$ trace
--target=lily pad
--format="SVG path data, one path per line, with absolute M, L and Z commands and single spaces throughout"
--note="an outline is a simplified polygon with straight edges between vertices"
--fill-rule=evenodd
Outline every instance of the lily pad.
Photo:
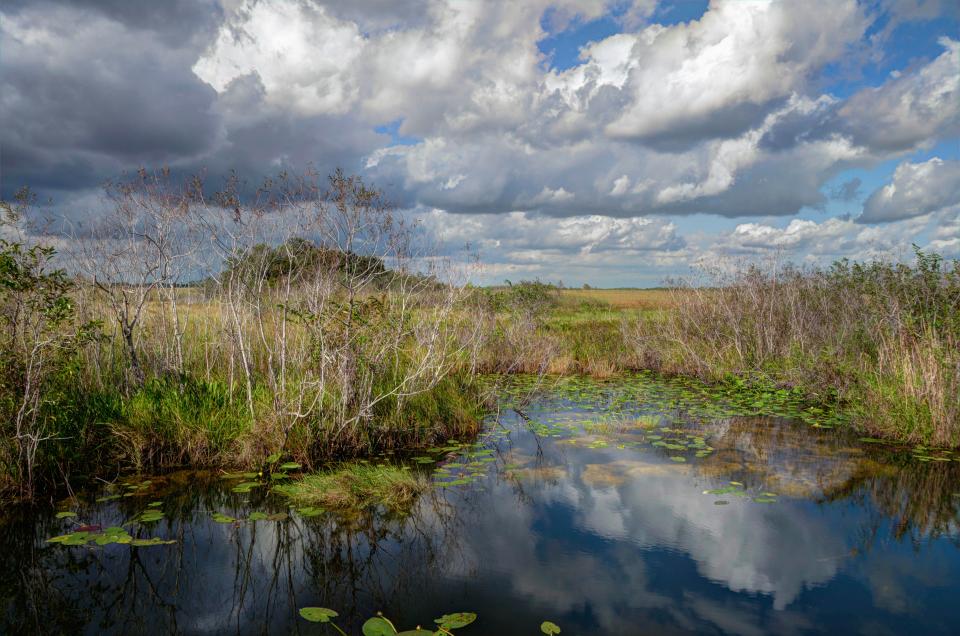
M 52 537 L 46 540 L 47 543 L 58 543 L 66 545 L 80 545 L 86 542 L 87 532 L 76 532 Z M 80 541 L 82 539 L 82 543 L 76 543 L 76 541 Z
M 545 621 L 541 623 L 540 629 L 543 634 L 552 635 L 560 634 L 561 630 L 559 626 L 554 623 L 550 621 Z
M 362 627 L 362 632 L 364 636 L 395 636 L 397 632 L 387 620 L 381 617 L 374 617 L 367 620 Z
M 56 513 L 55 517 L 58 519 L 71 518 L 76 517 L 78 513 L 71 511 L 63 511 Z
M 446 629 L 456 629 L 464 627 L 472 623 L 476 620 L 477 616 L 475 613 L 469 612 L 459 612 L 451 614 L 447 614 L 433 621 Z
M 299 610 L 300 616 L 307 620 L 312 622 L 327 623 L 333 618 L 338 616 L 337 612 L 328 608 L 318 607 L 304 607 Z
M 130 541 L 130 545 L 136 547 L 148 547 L 162 545 L 173 544 L 177 542 L 174 540 L 166 540 L 155 537 L 148 539 L 134 539 Z
M 162 511 L 154 509 L 150 509 L 143 512 L 137 517 L 137 521 L 143 523 L 147 523 L 154 522 L 158 521 L 164 517 L 164 513 Z

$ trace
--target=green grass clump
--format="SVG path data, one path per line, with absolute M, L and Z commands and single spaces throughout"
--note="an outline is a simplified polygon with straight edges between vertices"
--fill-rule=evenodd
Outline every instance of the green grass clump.
M 285 495 L 296 505 L 320 506 L 328 509 L 357 511 L 376 506 L 381 506 L 390 511 L 397 512 L 409 510 L 415 501 L 429 486 L 426 480 L 411 471 L 392 466 L 357 464 L 349 464 L 333 470 L 307 475 L 302 480 L 273 489 Z

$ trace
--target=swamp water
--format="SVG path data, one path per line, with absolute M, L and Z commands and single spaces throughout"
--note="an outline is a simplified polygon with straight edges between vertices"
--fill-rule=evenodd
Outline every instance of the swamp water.
M 544 619 L 560 625 L 563 634 L 800 633 L 946 634 L 960 632 L 960 455 L 923 449 L 897 449 L 824 427 L 818 413 L 800 412 L 788 397 L 759 402 L 703 392 L 692 385 L 640 376 L 606 383 L 572 379 L 543 387 L 531 401 L 517 399 L 531 388 L 522 382 L 504 391 L 504 403 L 476 442 L 439 447 L 408 461 L 410 467 L 437 485 L 400 514 L 371 510 L 350 516 L 293 507 L 268 488 L 195 471 L 124 480 L 115 487 L 61 503 L 59 515 L 4 520 L 0 530 L 2 633 L 153 633 L 334 634 L 329 626 L 304 620 L 298 610 L 317 605 L 338 611 L 337 625 L 356 635 L 363 621 L 380 610 L 407 630 L 453 611 L 477 612 L 479 619 L 456 634 L 538 634 Z

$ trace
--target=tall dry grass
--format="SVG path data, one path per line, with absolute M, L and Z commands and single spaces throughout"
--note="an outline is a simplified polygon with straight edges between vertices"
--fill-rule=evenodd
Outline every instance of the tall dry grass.
M 676 310 L 659 317 L 641 320 L 626 332 L 643 363 L 664 372 L 691 375 L 710 381 L 744 378 L 758 385 L 798 387 L 812 399 L 841 403 L 854 413 L 858 424 L 865 430 L 910 442 L 950 446 L 960 445 L 960 304 L 960 263 L 918 251 L 913 264 L 839 262 L 827 269 L 799 269 L 792 266 L 747 267 L 731 273 L 712 272 L 708 283 L 689 284 L 675 295 Z

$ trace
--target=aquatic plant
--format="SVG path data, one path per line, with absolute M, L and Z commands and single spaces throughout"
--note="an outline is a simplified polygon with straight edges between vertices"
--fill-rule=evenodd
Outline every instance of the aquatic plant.
M 412 630 L 399 631 L 393 622 L 382 614 L 378 612 L 376 616 L 365 621 L 361 628 L 363 636 L 412 636 L 419 634 L 438 636 L 453 636 L 453 630 L 464 628 L 475 622 L 477 618 L 477 614 L 470 612 L 458 612 L 444 615 L 434 620 L 436 626 L 435 630 L 426 629 L 418 625 Z M 339 616 L 336 611 L 321 607 L 303 607 L 299 611 L 300 616 L 308 621 L 327 624 L 344 636 L 348 636 L 346 632 L 334 623 L 332 619 Z M 540 626 L 540 630 L 543 634 L 554 635 L 562 633 L 560 627 L 550 621 L 543 621 Z
M 373 506 L 381 506 L 390 511 L 401 511 L 409 509 L 417 497 L 430 486 L 423 477 L 396 466 L 355 463 L 327 471 L 305 475 L 300 479 L 287 484 L 275 486 L 273 490 L 289 498 L 291 502 L 303 506 L 318 506 L 323 508 L 341 510 L 360 510 Z

